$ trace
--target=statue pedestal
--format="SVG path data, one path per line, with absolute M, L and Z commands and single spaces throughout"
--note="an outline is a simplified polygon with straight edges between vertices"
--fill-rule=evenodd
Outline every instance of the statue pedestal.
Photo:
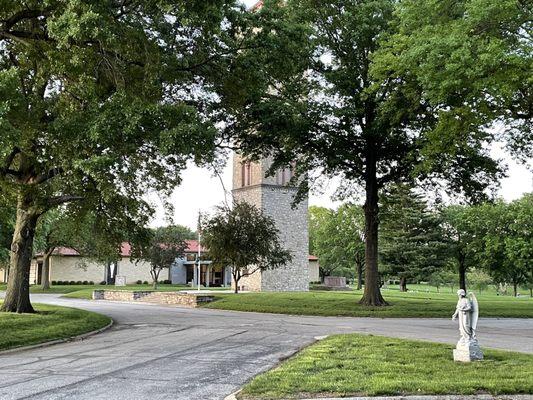
M 463 341 L 460 340 L 457 344 L 456 349 L 453 350 L 454 361 L 459 362 L 470 362 L 484 359 L 483 358 L 483 354 L 478 344 L 477 340 Z

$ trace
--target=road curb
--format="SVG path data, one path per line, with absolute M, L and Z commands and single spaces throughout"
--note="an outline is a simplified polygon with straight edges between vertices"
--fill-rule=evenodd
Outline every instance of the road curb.
M 529 400 L 533 399 L 533 395 L 522 394 L 514 395 L 490 395 L 486 394 L 484 395 L 414 395 L 396 396 L 360 397 L 327 398 L 322 397 L 318 398 L 307 398 L 301 400 Z
M 447 395 L 425 395 L 400 396 L 358 397 L 326 398 L 322 397 L 310 398 L 306 398 L 301 400 L 533 400 L 533 395 L 521 394 L 523 395 Z M 237 400 L 236 395 L 242 390 L 240 390 L 228 396 L 223 400 Z M 279 400 L 287 400 L 281 398 Z
M 49 341 L 33 345 L 20 347 L 16 347 L 11 349 L 0 351 L 0 356 L 19 352 L 23 352 L 29 350 L 41 348 L 52 346 L 58 344 L 83 340 L 89 337 L 103 332 L 109 329 L 114 325 L 114 321 L 110 318 L 111 319 L 110 323 L 103 327 L 96 330 L 84 333 L 79 335 L 66 338 Z

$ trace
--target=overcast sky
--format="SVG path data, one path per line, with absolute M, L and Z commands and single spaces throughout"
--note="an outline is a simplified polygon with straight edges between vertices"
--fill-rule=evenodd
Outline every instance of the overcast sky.
M 220 179 L 207 170 L 192 166 L 187 169 L 183 175 L 183 183 L 173 193 L 171 201 L 175 208 L 173 223 L 185 225 L 195 230 L 199 211 L 204 212 L 212 212 L 215 207 L 224 203 L 224 186 L 228 191 L 232 188 L 231 169 L 231 159 L 229 159 L 222 176 L 223 186 Z M 533 175 L 525 166 L 516 164 L 507 155 L 506 160 L 509 166 L 509 177 L 502 180 L 499 195 L 508 201 L 516 199 L 524 193 L 533 191 Z M 331 197 L 337 186 L 335 180 L 321 188 L 316 188 L 310 195 L 309 204 L 335 208 L 341 203 L 332 200 Z M 155 226 L 168 225 L 163 209 L 156 196 L 152 196 L 151 200 L 159 204 L 157 208 L 157 214 L 151 225 Z M 315 193 L 319 189 L 323 194 Z M 502 152 L 497 150 L 498 156 Z M 228 194 L 228 201 L 232 197 Z
M 183 175 L 183 182 L 173 193 L 171 201 L 175 208 L 173 221 L 167 221 L 162 207 L 156 196 L 149 197 L 154 203 L 158 204 L 156 216 L 152 223 L 153 227 L 174 223 L 185 225 L 195 230 L 199 211 L 210 212 L 218 205 L 222 204 L 225 198 L 224 189 L 231 190 L 232 185 L 231 178 L 231 156 L 221 177 L 223 182 L 218 177 L 214 177 L 208 170 L 190 166 Z M 533 175 L 524 165 L 519 165 L 500 149 L 495 147 L 492 154 L 498 158 L 503 158 L 509 167 L 508 172 L 509 177 L 502 180 L 499 195 L 508 201 L 518 198 L 524 193 L 533 191 Z M 338 184 L 334 181 L 329 183 L 325 182 L 323 188 L 314 188 L 310 195 L 309 204 L 334 208 L 340 204 L 331 198 Z M 258 0 L 243 0 L 247 6 L 252 6 Z M 228 194 L 228 201 L 231 196 Z M 324 193 L 316 193 L 319 191 Z

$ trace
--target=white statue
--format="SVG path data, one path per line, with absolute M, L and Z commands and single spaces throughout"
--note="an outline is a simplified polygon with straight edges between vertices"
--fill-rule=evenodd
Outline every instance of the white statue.
M 456 320 L 459 316 L 459 329 L 461 337 L 454 352 L 454 359 L 457 361 L 469 361 L 482 359 L 483 356 L 478 344 L 476 334 L 477 325 L 479 313 L 479 308 L 477 300 L 475 296 L 472 292 L 469 293 L 469 297 L 467 297 L 465 290 L 461 289 L 456 292 L 459 298 L 456 308 L 456 310 L 452 317 L 452 320 Z

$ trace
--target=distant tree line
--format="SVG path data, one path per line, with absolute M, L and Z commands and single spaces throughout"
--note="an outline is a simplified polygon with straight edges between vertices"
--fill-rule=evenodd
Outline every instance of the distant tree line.
M 501 200 L 474 205 L 430 205 L 419 192 L 406 185 L 396 185 L 389 189 L 381 204 L 380 239 L 379 253 L 381 282 L 388 280 L 398 280 L 401 291 L 407 291 L 409 283 L 426 282 L 438 288 L 444 286 L 467 289 L 467 285 L 481 292 L 493 284 L 503 291 L 512 286 L 513 295 L 517 295 L 519 287 L 533 289 L 533 194 L 529 193 L 514 201 L 507 203 Z M 364 261 L 364 237 L 356 232 L 364 232 L 361 205 L 345 204 L 335 210 L 319 207 L 311 207 L 309 216 L 310 236 L 310 252 L 319 257 L 321 278 L 327 275 L 341 275 L 354 279 L 357 286 L 361 275 L 361 256 Z

